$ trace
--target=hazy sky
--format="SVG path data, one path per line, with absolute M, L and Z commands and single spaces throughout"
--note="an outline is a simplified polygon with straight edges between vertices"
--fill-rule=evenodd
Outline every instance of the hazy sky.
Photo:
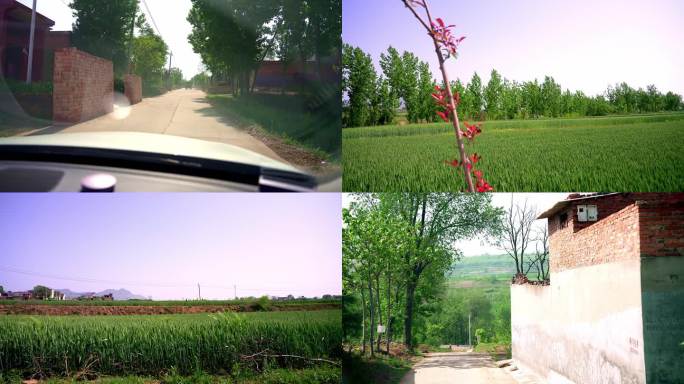
M 645 87 L 649 84 L 655 84 L 659 90 L 684 94 L 684 51 L 681 47 L 684 40 L 684 0 L 578 0 L 570 1 L 528 0 L 485 0 L 481 1 L 429 0 L 433 17 L 442 17 L 447 24 L 456 24 L 455 35 L 467 37 L 461 44 L 459 58 L 447 61 L 451 78 L 458 77 L 467 83 L 476 70 L 486 85 L 493 67 L 505 78 L 520 81 L 538 79 L 543 82 L 544 75 L 551 75 L 564 88 L 583 91 L 590 95 L 602 93 L 608 85 L 624 81 L 634 87 Z M 411 51 L 424 61 L 428 61 L 436 78 L 439 70 L 431 41 L 422 27 L 400 0 L 343 0 L 343 42 L 362 48 L 373 56 L 376 66 L 380 56 L 391 45 L 401 51 Z
M 173 53 L 173 66 L 181 69 L 185 78 L 189 79 L 197 73 L 202 59 L 193 52 L 191 45 L 186 40 L 191 31 L 191 25 L 185 20 L 191 7 L 191 0 L 146 0 L 147 4 L 158 27 L 162 37 Z M 55 21 L 54 30 L 71 30 L 74 19 L 72 11 L 68 6 L 71 0 L 37 0 L 37 8 L 38 12 Z M 152 21 L 144 5 L 141 0 L 140 7 L 150 24 L 154 28 Z M 31 8 L 33 0 L 18 0 Z
M 122 288 L 157 299 L 197 298 L 197 282 L 201 283 L 202 298 L 233 298 L 233 284 L 237 284 L 237 296 L 288 295 L 318 296 L 341 293 L 341 203 L 339 194 L 140 194 L 3 194 L 0 199 L 0 284 L 7 290 L 27 290 L 38 284 L 78 291 L 96 291 Z M 7 271 L 11 269 L 46 275 L 36 276 Z
M 528 206 L 534 206 L 539 214 L 551 207 L 557 202 L 563 200 L 567 197 L 568 193 L 492 193 L 492 205 L 501 207 L 508 209 L 511 205 L 511 196 L 514 204 L 522 204 L 527 200 Z M 505 254 L 503 250 L 479 238 L 475 238 L 456 242 L 453 246 L 460 250 L 464 256 L 476 256 L 489 254 L 492 255 Z M 343 194 L 342 202 L 342 206 L 348 207 L 353 198 L 351 194 Z M 535 228 L 540 228 L 546 225 L 547 219 L 537 220 L 534 224 Z M 536 243 L 532 242 L 529 249 L 533 251 Z

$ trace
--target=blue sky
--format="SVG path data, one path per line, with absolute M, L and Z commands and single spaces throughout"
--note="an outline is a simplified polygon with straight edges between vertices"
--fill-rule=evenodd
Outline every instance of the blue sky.
M 684 1 L 676 0 L 575 0 L 571 1 L 551 0 L 492 0 L 472 1 L 450 0 L 429 0 L 433 17 L 442 17 L 447 24 L 456 24 L 455 35 L 467 37 L 461 45 L 458 59 L 447 61 L 451 79 L 457 77 L 468 82 L 476 70 L 486 85 L 493 67 L 507 79 L 526 81 L 550 75 L 566 89 L 581 90 L 590 95 L 602 93 L 608 85 L 624 81 L 636 88 L 654 84 L 663 92 L 671 91 L 684 95 L 684 51 L 681 47 L 684 40 Z M 431 41 L 418 22 L 400 0 L 343 0 L 343 38 L 344 42 L 361 48 L 372 55 L 377 63 L 381 53 L 391 45 L 401 51 L 407 50 L 413 52 L 424 61 L 428 61 L 435 77 L 439 70 Z
M 81 291 L 125 288 L 133 292 L 158 299 L 196 298 L 198 281 L 202 286 L 202 298 L 233 298 L 233 285 L 237 285 L 238 296 L 287 295 L 317 296 L 341 293 L 341 203 L 339 194 L 146 194 L 104 195 L 62 194 L 3 194 L 0 198 L 0 283 L 7 290 L 27 290 L 38 284 Z M 28 275 L 8 270 L 33 272 L 62 279 Z

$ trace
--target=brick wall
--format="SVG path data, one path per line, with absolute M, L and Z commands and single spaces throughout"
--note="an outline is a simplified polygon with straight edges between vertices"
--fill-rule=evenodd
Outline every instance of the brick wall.
M 66 48 L 55 51 L 55 56 L 53 82 L 53 119 L 57 122 L 74 123 L 91 119 L 113 111 L 113 62 L 80 51 L 75 48 Z
M 551 274 L 574 268 L 632 259 L 636 260 L 639 256 L 639 232 L 638 207 L 633 203 L 620 210 L 598 220 L 591 225 L 576 231 L 574 227 L 575 220 L 569 220 L 568 226 L 556 230 L 550 237 L 550 268 Z M 551 217 L 548 222 L 557 221 L 557 217 Z M 576 211 L 575 206 L 571 206 L 567 211 Z M 598 210 L 600 216 L 602 209 L 599 205 Z M 570 217 L 571 212 L 567 212 Z
M 626 193 L 589 199 L 573 201 L 567 208 L 549 218 L 550 248 L 550 267 L 552 273 L 578 267 L 638 258 L 643 255 L 659 256 L 684 255 L 684 193 Z M 598 220 L 594 222 L 579 222 L 577 216 L 577 205 L 596 204 L 598 213 Z M 565 226 L 561 226 L 560 217 L 564 213 L 568 218 Z
M 124 79 L 125 95 L 131 105 L 139 103 L 142 99 L 142 92 L 141 77 L 136 75 L 125 75 Z
M 640 244 L 641 256 L 684 256 L 684 199 L 682 194 L 668 194 L 668 200 L 662 202 L 644 201 L 637 202 L 639 210 Z

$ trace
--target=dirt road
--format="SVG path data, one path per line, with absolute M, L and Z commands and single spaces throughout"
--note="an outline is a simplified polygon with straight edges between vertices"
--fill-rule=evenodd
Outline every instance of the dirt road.
M 209 103 L 205 100 L 205 93 L 199 90 L 191 90 L 179 89 L 157 97 L 146 98 L 141 102 L 132 106 L 128 106 L 124 96 L 115 97 L 115 103 L 114 112 L 89 121 L 70 126 L 55 126 L 40 130 L 31 134 L 47 134 L 61 132 L 67 133 L 72 132 L 132 131 L 173 135 L 226 143 L 238 146 L 287 163 L 265 144 L 248 133 L 235 127 L 223 116 L 218 116 Z
M 427 354 L 425 358 L 414 366 L 412 370 L 403 377 L 400 384 L 439 384 L 443 383 L 456 384 L 462 383 L 473 384 L 518 384 L 506 370 L 497 368 L 489 355 L 469 352 L 449 352 L 447 353 L 435 353 Z

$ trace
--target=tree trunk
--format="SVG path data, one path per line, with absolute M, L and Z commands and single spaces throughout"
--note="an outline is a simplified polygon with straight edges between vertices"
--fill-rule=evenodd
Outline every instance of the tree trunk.
M 362 286 L 361 285 L 362 307 L 362 354 L 365 355 L 366 353 L 366 303 L 364 290 Z
M 380 286 L 380 276 L 379 272 L 376 276 L 376 296 L 377 300 L 378 320 L 378 324 L 381 325 L 383 324 L 382 319 L 381 307 Z M 376 349 L 379 353 L 381 350 L 381 341 L 382 335 L 379 331 L 377 334 Z
M 413 350 L 412 329 L 413 314 L 415 294 L 415 290 L 417 285 L 416 282 L 411 279 L 407 282 L 406 291 L 406 310 L 404 318 L 404 343 L 409 350 Z
M 374 355 L 374 334 L 375 320 L 374 305 L 372 289 L 372 280 L 369 275 L 368 286 L 369 293 L 370 315 L 370 334 L 369 340 L 371 356 L 372 358 Z
M 391 315 L 391 275 L 388 270 L 387 281 L 387 313 L 386 320 L 387 324 L 386 325 L 386 349 L 388 356 L 390 352 L 391 328 L 391 324 L 392 320 Z

